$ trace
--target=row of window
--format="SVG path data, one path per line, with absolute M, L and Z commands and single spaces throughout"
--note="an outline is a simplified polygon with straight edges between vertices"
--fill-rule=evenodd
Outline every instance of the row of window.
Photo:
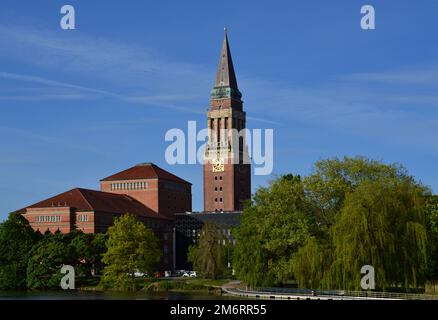
M 211 130 L 220 131 L 218 130 L 223 129 L 227 130 L 229 126 L 229 119 L 230 118 L 226 117 L 224 119 L 220 118 L 217 118 L 217 124 L 215 127 L 215 120 L 214 118 L 210 119 L 210 128 Z M 240 130 L 245 128 L 245 124 L 244 120 L 239 119 L 235 118 L 232 118 L 232 123 L 230 123 L 234 129 Z
M 52 223 L 57 222 L 61 222 L 61 216 L 55 216 L 51 215 L 49 216 L 37 216 L 35 217 L 35 221 L 41 223 L 50 222 Z M 77 218 L 79 222 L 87 222 L 88 220 L 88 215 L 78 215 L 78 218 Z
M 231 229 L 223 229 L 219 230 L 219 232 L 226 236 L 231 236 Z M 192 229 L 192 233 L 194 237 L 198 231 L 198 236 L 200 236 L 199 232 L 200 231 L 196 229 Z
M 219 187 L 219 191 L 222 191 L 224 189 L 221 187 Z M 218 187 L 215 187 L 215 191 L 218 191 Z
M 37 216 L 35 220 L 37 221 L 35 222 L 61 222 L 61 216 Z
M 215 198 L 215 202 L 223 202 L 223 198 L 219 198 L 219 201 L 218 198 Z
M 222 180 L 222 176 L 217 177 L 219 176 L 215 176 L 215 180 L 218 180 L 219 177 L 219 180 Z
M 128 182 L 126 183 L 111 183 L 110 185 L 110 189 L 113 190 L 138 190 L 147 189 L 148 187 L 148 182 Z

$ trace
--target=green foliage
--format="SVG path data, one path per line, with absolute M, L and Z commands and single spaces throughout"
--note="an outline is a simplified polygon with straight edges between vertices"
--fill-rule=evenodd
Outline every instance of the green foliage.
M 426 209 L 426 215 L 428 222 L 428 227 L 430 235 L 430 241 L 428 259 L 428 276 L 429 280 L 436 281 L 438 280 L 438 196 L 432 196 L 428 198 Z
M 361 157 L 318 161 L 316 171 L 306 179 L 306 191 L 311 201 L 319 208 L 321 232 L 317 240 L 313 239 L 295 256 L 292 263 L 297 280 L 301 286 L 310 285 L 333 289 L 360 289 L 361 266 L 368 264 L 375 268 L 377 287 L 383 290 L 395 286 L 405 288 L 424 284 L 427 258 L 428 237 L 424 212 L 425 200 L 429 193 L 428 189 L 418 183 L 406 173 L 405 169 L 398 165 L 387 165 Z M 310 265 L 311 272 L 305 269 L 306 264 Z M 314 269 L 319 263 L 321 271 Z
M 392 287 L 401 287 L 407 289 L 411 286 L 415 287 L 424 283 L 424 270 L 427 259 L 427 232 L 423 215 L 424 201 L 424 189 L 410 182 L 391 179 L 382 179 L 378 181 L 366 181 L 357 187 L 356 192 L 348 194 L 343 207 L 335 224 L 333 233 L 334 259 L 328 277 L 327 282 L 331 287 L 353 289 L 360 289 L 360 279 L 362 275 L 358 271 L 364 265 L 369 264 L 375 268 L 377 287 L 381 289 Z
M 397 164 L 386 164 L 360 156 L 355 158 L 345 157 L 341 160 L 337 158 L 321 160 L 315 163 L 313 173 L 304 179 L 305 187 L 307 197 L 318 209 L 316 212 L 316 219 L 322 236 L 329 236 L 330 230 L 335 222 L 336 215 L 342 208 L 345 198 L 348 193 L 354 192 L 359 185 L 365 181 L 376 181 L 383 178 L 394 179 L 411 179 L 407 174 L 405 169 L 401 166 Z
M 103 262 L 106 264 L 101 284 L 103 287 L 107 287 L 121 289 L 135 289 L 136 285 L 134 273 L 137 272 L 152 274 L 160 260 L 161 254 L 158 240 L 151 229 L 148 228 L 134 216 L 129 214 L 126 214 L 114 220 L 114 225 L 108 229 L 107 251 L 103 256 Z
M 33 231 L 28 222 L 20 213 L 11 213 L 6 221 L 3 222 L 0 226 L 0 289 L 11 289 L 24 288 L 26 285 L 26 272 L 29 253 L 32 247 L 39 240 L 39 235 Z
M 71 246 L 70 247 L 68 237 L 61 234 L 46 234 L 43 239 L 34 246 L 30 253 L 30 257 L 27 268 L 27 288 L 36 289 L 54 288 L 59 287 L 61 279 L 63 275 L 60 272 L 62 265 L 74 265 L 76 261 L 74 259 L 74 253 Z
M 193 265 L 193 269 L 200 273 L 203 277 L 215 279 L 220 275 L 223 275 L 226 269 L 227 257 L 227 249 L 223 243 L 226 238 L 224 236 L 219 228 L 214 225 L 209 223 L 204 223 L 198 243 L 198 244 L 189 248 L 188 259 Z
M 324 278 L 326 270 L 329 270 L 332 260 L 331 253 L 331 247 L 328 245 L 323 243 L 319 243 L 316 237 L 310 237 L 304 246 L 299 249 L 290 262 L 294 275 L 295 279 L 301 287 L 314 289 L 326 287 L 324 282 Z
M 27 268 L 27 287 L 32 289 L 59 288 L 61 279 L 63 276 L 60 272 L 62 265 L 72 265 L 75 269 L 75 273 L 76 277 L 86 277 L 90 278 L 97 265 L 101 264 L 101 256 L 106 250 L 105 244 L 106 234 L 85 234 L 80 231 L 74 231 L 67 234 L 56 233 L 54 234 L 48 233 L 44 235 L 42 240 L 37 243 L 31 250 Z
M 237 273 L 237 277 L 254 286 L 263 285 L 270 285 L 285 281 L 291 276 L 290 258 L 306 241 L 315 230 L 314 209 L 311 204 L 307 201 L 304 190 L 304 186 L 299 176 L 286 175 L 271 183 L 268 188 L 261 188 L 257 191 L 251 204 L 246 207 L 242 215 L 240 228 L 234 231 L 237 242 L 234 251 L 233 264 Z
M 296 280 L 301 287 L 338 289 L 360 289 L 361 267 L 366 264 L 373 265 L 376 272 L 376 286 L 383 290 L 395 287 L 407 289 L 424 285 L 427 273 L 427 263 L 431 261 L 430 234 L 437 230 L 438 222 L 437 203 L 428 206 L 426 201 L 430 196 L 430 191 L 411 177 L 402 166 L 395 164 L 389 165 L 361 157 L 318 161 L 312 174 L 302 180 L 290 175 L 284 176 L 271 183 L 268 188 L 260 188 L 255 195 L 251 205 L 244 210 L 240 226 L 236 233 L 237 242 L 234 261 L 238 277 L 251 285 L 273 285 L 286 282 L 289 278 Z
M 100 272 L 103 268 L 102 255 L 106 252 L 106 248 L 107 234 L 87 234 L 80 232 L 75 232 L 74 236 L 69 244 L 73 247 L 72 248 L 77 267 L 75 269 L 76 275 L 88 276 L 89 277 Z

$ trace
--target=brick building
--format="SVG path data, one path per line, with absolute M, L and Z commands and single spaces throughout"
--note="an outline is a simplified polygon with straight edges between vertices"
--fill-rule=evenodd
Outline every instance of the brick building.
M 101 190 L 107 192 L 119 194 L 126 194 L 139 201 L 157 213 L 170 216 L 178 212 L 190 212 L 192 209 L 191 183 L 188 182 L 159 167 L 152 163 L 143 163 L 130 168 L 110 176 L 101 180 Z
M 204 212 L 230 212 L 242 210 L 244 201 L 251 198 L 251 174 L 247 147 L 244 134 L 232 135 L 233 129 L 238 132 L 243 133 L 246 126 L 246 114 L 243 110 L 242 96 L 238 88 L 237 82 L 229 46 L 227 34 L 225 30 L 215 84 L 211 92 L 210 107 L 207 116 L 207 123 L 209 131 L 209 139 L 204 160 Z
M 195 243 L 203 224 L 207 221 L 218 225 L 231 237 L 230 228 L 239 224 L 239 217 L 245 200 L 250 199 L 251 193 L 251 181 L 250 164 L 242 161 L 249 158 L 244 136 L 235 137 L 229 133 L 234 129 L 239 131 L 246 128 L 246 116 L 237 83 L 226 32 L 225 32 L 215 84 L 211 93 L 210 106 L 207 116 L 209 132 L 209 138 L 204 159 L 203 173 L 204 177 L 204 213 L 192 213 L 192 204 L 191 183 L 151 163 L 142 163 L 104 178 L 100 182 L 101 191 L 90 190 L 79 188 L 73 189 L 29 206 L 21 211 L 34 229 L 44 233 L 48 231 L 67 233 L 75 229 L 79 229 L 86 233 L 106 232 L 113 223 L 115 218 L 126 213 L 134 214 L 154 231 L 159 238 L 163 252 L 162 270 L 174 269 L 175 265 L 187 267 L 187 251 L 189 245 Z M 223 136 L 219 133 L 221 129 L 227 133 Z
M 29 222 L 33 229 L 42 232 L 57 232 L 68 233 L 75 229 L 81 230 L 85 233 L 94 233 L 105 232 L 113 224 L 116 217 L 129 213 L 134 215 L 152 229 L 159 239 L 163 253 L 161 266 L 163 270 L 173 269 L 173 255 L 174 237 L 173 233 L 174 219 L 173 215 L 177 212 L 191 211 L 191 184 L 152 163 L 144 163 L 120 172 L 101 180 L 101 191 L 76 188 L 57 195 L 29 206 L 22 210 L 24 216 Z

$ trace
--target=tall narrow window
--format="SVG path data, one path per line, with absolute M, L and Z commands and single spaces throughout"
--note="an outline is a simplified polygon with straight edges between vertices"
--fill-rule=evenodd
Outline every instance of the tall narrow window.
M 217 140 L 220 147 L 221 137 L 221 118 L 219 118 L 218 121 L 217 136 Z

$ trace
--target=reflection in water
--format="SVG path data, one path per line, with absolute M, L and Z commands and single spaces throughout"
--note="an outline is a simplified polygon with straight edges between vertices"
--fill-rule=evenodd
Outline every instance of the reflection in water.
M 69 291 L 0 291 L 0 300 L 10 299 L 15 300 L 95 300 L 217 300 L 236 299 L 236 297 L 222 296 L 199 292 L 200 293 L 186 292 L 117 292 L 107 291 L 103 292 L 81 291 Z

